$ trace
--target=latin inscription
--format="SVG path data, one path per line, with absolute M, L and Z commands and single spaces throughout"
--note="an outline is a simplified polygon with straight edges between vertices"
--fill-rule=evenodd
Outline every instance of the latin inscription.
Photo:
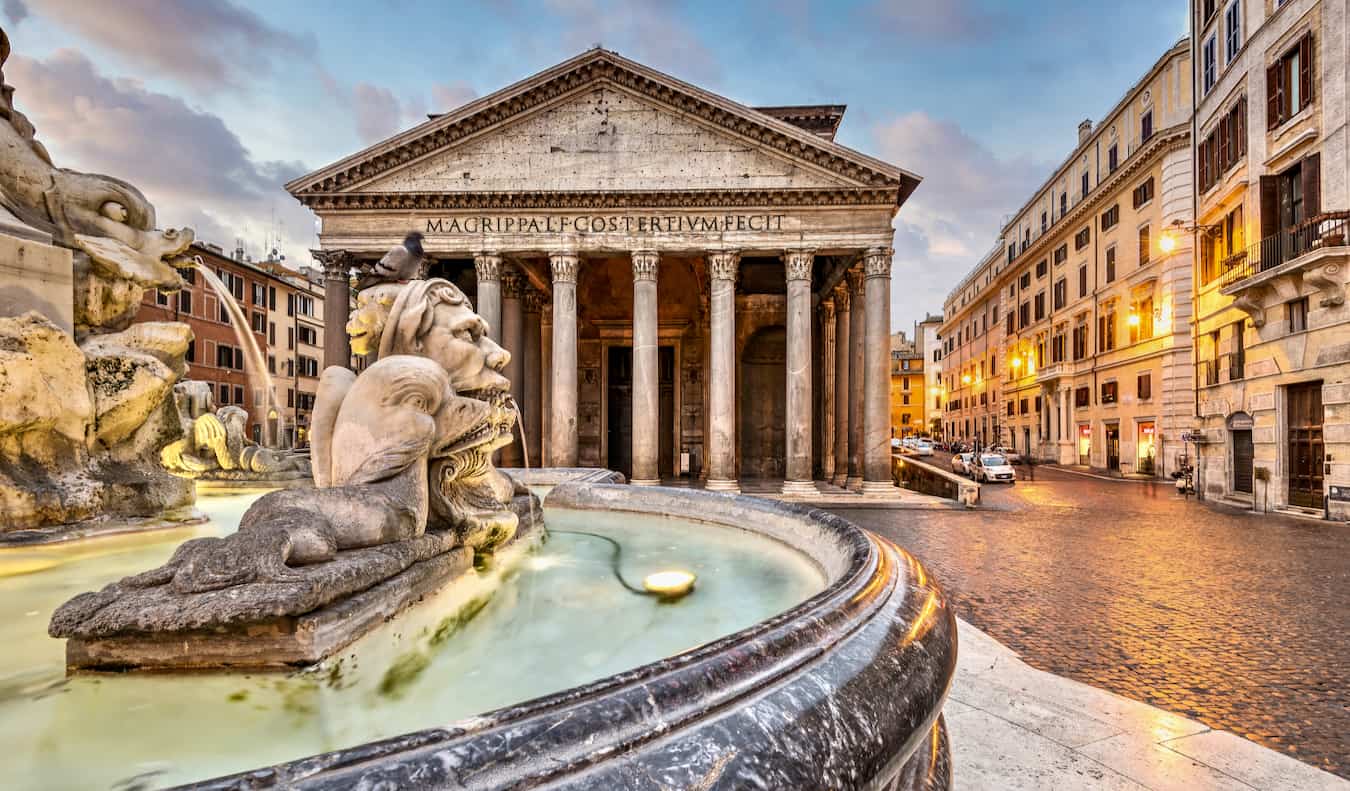
M 715 233 L 781 231 L 785 214 L 670 215 L 597 215 L 572 216 L 476 216 L 426 219 L 426 235 L 445 234 L 510 234 L 623 233 L 627 234 L 705 232 Z

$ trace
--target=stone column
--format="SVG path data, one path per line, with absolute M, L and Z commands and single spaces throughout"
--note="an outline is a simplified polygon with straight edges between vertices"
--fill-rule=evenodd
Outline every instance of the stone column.
M 540 412 L 541 422 L 539 434 L 540 438 L 540 466 L 551 466 L 551 438 L 552 414 L 551 407 L 553 338 L 552 327 L 552 300 L 541 294 L 539 309 L 541 327 L 540 340 L 540 369 L 541 407 Z
M 578 462 L 578 371 L 576 286 L 580 259 L 573 253 L 555 253 L 550 255 L 553 293 L 552 352 L 550 455 L 550 465 L 561 467 L 575 467 Z
M 483 252 L 476 255 L 474 261 L 477 283 L 477 299 L 476 312 L 488 323 L 488 336 L 500 344 L 502 343 L 501 269 L 502 259 L 499 254 Z
M 836 320 L 835 305 L 832 296 L 821 301 L 822 334 L 820 370 L 821 376 L 820 438 L 822 462 L 822 479 L 828 482 L 833 480 L 835 472 L 835 381 L 836 369 L 835 354 Z
M 660 418 L 659 409 L 658 313 L 657 277 L 659 256 L 655 251 L 644 250 L 631 253 L 633 280 L 633 352 L 632 483 L 636 485 L 656 485 L 660 483 L 659 457 Z
M 851 489 L 861 489 L 863 478 L 863 404 L 864 326 L 866 310 L 862 272 L 856 268 L 846 273 L 850 291 L 850 318 L 849 339 L 850 343 L 848 388 L 848 400 L 849 440 L 847 487 Z
M 503 373 L 510 382 L 510 393 L 518 408 L 523 404 L 524 319 L 523 308 L 524 279 L 512 264 L 503 266 L 501 281 L 502 295 L 500 343 L 511 355 Z M 501 466 L 520 467 L 523 461 L 523 454 L 518 435 L 515 442 L 501 449 Z
M 815 251 L 788 251 L 783 256 L 786 275 L 786 422 L 786 475 L 782 490 L 784 494 L 816 494 L 817 490 L 812 479 L 811 441 L 812 406 L 811 389 L 811 278 Z
M 846 282 L 841 282 L 834 289 L 835 318 L 834 405 L 834 467 L 833 484 L 842 487 L 847 486 L 849 461 L 849 405 L 851 400 L 850 377 L 852 350 L 850 339 L 851 320 L 850 305 L 850 290 Z
M 542 406 L 543 372 L 541 365 L 541 295 L 532 288 L 527 288 L 524 303 L 524 329 L 522 371 L 522 425 L 524 432 L 525 466 L 542 466 Z
M 715 491 L 739 492 L 736 470 L 736 428 L 735 291 L 740 257 L 738 252 L 718 251 L 709 254 L 710 287 L 709 306 L 710 355 L 709 368 L 708 465 L 706 488 Z
M 349 319 L 351 294 L 350 272 L 355 263 L 353 256 L 345 250 L 312 250 L 311 254 L 323 267 L 325 291 L 324 302 L 324 359 L 322 367 L 337 366 L 351 369 L 351 357 L 350 340 L 345 327 Z
M 863 444 L 864 480 L 862 489 L 865 494 L 890 492 L 895 488 L 891 471 L 889 359 L 890 319 L 890 276 L 893 251 L 888 248 L 871 248 L 864 254 L 865 297 L 866 301 L 864 389 Z

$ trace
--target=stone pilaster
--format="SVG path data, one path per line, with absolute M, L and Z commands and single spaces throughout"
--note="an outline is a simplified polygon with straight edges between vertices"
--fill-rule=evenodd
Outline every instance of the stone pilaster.
M 784 494 L 817 494 L 812 478 L 811 439 L 812 418 L 811 377 L 811 279 L 815 251 L 787 251 L 783 256 L 787 286 L 786 309 L 786 454 Z
M 355 264 L 354 257 L 346 250 L 311 250 L 312 257 L 322 265 L 325 289 L 324 308 L 324 359 L 322 367 L 337 366 L 351 369 L 351 348 L 346 326 L 349 319 L 351 294 L 350 273 Z M 374 362 L 373 352 L 369 362 Z
M 658 306 L 657 277 L 659 258 L 657 252 L 644 250 L 631 253 L 633 277 L 633 354 L 632 483 L 638 485 L 655 485 L 660 483 L 659 456 L 659 419 Z
M 501 281 L 502 257 L 494 253 L 484 252 L 476 255 L 474 261 L 477 283 L 477 301 L 476 310 L 487 324 L 489 337 L 500 344 L 502 343 L 502 328 Z
M 866 304 L 864 298 L 864 282 L 861 270 L 856 268 L 847 272 L 850 294 L 850 319 L 849 338 L 850 344 L 849 367 L 849 395 L 848 399 L 849 439 L 847 487 L 860 490 L 863 479 L 863 381 Z
M 735 293 L 740 257 L 738 252 L 719 251 L 709 254 L 708 263 L 710 274 L 709 317 L 710 330 L 708 467 L 706 488 L 710 490 L 739 492 L 736 470 L 736 426 Z
M 848 481 L 849 435 L 850 431 L 849 414 L 851 397 L 850 380 L 852 349 L 850 341 L 851 318 L 850 303 L 850 289 L 845 281 L 835 287 L 833 299 L 835 307 L 834 414 L 834 465 L 833 483 L 841 487 L 846 486 Z
M 893 250 L 886 248 L 873 248 L 866 251 L 863 260 L 866 305 L 865 332 L 863 443 L 863 493 L 890 493 L 894 488 L 891 470 L 890 379 L 889 345 L 890 333 L 890 279 Z
M 540 294 L 532 288 L 527 288 L 523 303 L 524 311 L 524 335 L 522 347 L 523 397 L 521 404 L 525 454 L 524 466 L 542 466 L 542 411 L 543 371 L 541 364 L 541 303 Z
M 575 467 L 578 461 L 578 370 L 576 285 L 580 261 L 575 253 L 553 253 L 550 257 L 553 293 L 551 406 L 550 423 L 550 466 Z
M 835 441 L 834 437 L 835 421 L 835 382 L 836 368 L 835 359 L 836 315 L 835 304 L 832 297 L 828 297 L 820 303 L 822 329 L 820 370 L 822 386 L 820 414 L 820 442 L 822 461 L 822 478 L 826 481 L 832 481 L 835 473 Z

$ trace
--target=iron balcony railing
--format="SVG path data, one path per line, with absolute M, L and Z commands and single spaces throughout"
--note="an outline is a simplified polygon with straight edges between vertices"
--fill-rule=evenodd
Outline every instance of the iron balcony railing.
M 1220 264 L 1220 287 L 1225 288 L 1270 270 L 1315 250 L 1347 245 L 1347 233 L 1350 228 L 1350 212 L 1341 211 L 1321 214 L 1298 225 L 1264 238 L 1259 242 L 1224 259 Z

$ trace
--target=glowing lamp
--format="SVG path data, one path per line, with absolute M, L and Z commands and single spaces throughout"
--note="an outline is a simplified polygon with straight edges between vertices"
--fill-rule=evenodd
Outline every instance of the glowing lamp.
M 1131 327 L 1135 327 L 1139 326 L 1141 321 L 1140 316 L 1136 313 L 1130 313 L 1127 318 L 1127 322 Z
M 961 380 L 963 384 L 970 384 L 973 378 L 968 374 L 962 376 L 962 380 Z
M 1159 242 L 1159 246 L 1163 253 L 1168 254 L 1172 253 L 1177 248 L 1177 241 L 1175 235 L 1170 232 L 1164 232 L 1161 236 Z
M 1015 369 L 1020 368 L 1022 364 L 1022 359 L 1019 357 L 1013 357 L 1010 364 Z
M 673 600 L 683 597 L 692 591 L 696 580 L 696 575 L 690 572 L 682 570 L 669 570 L 652 573 L 643 578 L 643 586 L 646 591 L 667 600 Z

